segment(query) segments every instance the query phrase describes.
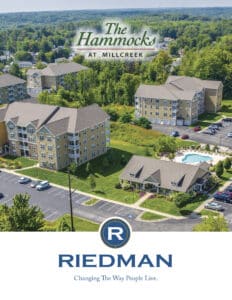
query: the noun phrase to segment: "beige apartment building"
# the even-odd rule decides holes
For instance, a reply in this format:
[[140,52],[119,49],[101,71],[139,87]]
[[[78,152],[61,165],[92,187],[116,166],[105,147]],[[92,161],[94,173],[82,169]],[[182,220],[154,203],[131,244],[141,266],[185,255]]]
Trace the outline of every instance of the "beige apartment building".
[[87,67],[81,65],[74,62],[64,62],[62,63],[51,63],[45,68],[41,70],[33,68],[28,70],[27,75],[27,90],[29,95],[33,97],[37,96],[42,90],[50,90],[52,89],[57,90],[59,86],[65,86],[65,76],[69,74],[76,76],[77,73],[88,69]]
[[[0,130],[1,124],[5,124],[5,130],[0,131],[0,140],[5,141],[3,149],[11,155],[31,157],[38,160],[40,166],[46,168],[57,170],[67,167],[70,163],[75,162],[78,166],[107,152],[110,141],[110,132],[109,117],[97,104],[78,109],[69,108],[47,105],[15,102],[0,110]],[[4,137],[7,136],[7,141]]]
[[2,74],[4,75],[0,75],[0,104],[10,103],[16,101],[22,100],[28,97],[27,93],[26,82],[25,80],[9,74]]
[[163,85],[140,85],[135,95],[135,114],[136,118],[145,117],[155,124],[170,125],[190,125],[195,123],[198,119],[199,115],[205,112],[213,113],[218,111],[221,107],[223,88],[222,82],[216,81],[203,80],[196,78],[180,76],[169,76],[165,84]]

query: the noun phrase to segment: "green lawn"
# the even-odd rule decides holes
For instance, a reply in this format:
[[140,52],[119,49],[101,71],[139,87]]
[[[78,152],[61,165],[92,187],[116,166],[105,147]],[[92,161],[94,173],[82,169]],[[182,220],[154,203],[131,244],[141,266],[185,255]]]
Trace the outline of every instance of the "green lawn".
[[[111,145],[112,149],[106,154],[91,161],[92,173],[95,175],[96,187],[94,191],[91,190],[88,178],[89,174],[86,173],[86,164],[78,167],[77,176],[72,176],[72,188],[95,195],[126,203],[130,204],[136,202],[139,198],[139,193],[129,191],[125,191],[121,189],[116,189],[115,186],[119,181],[119,177],[124,167],[133,154],[145,155],[145,148],[140,146],[133,145],[129,143],[123,142],[124,143],[112,140]],[[68,186],[68,180],[67,173],[61,171],[57,172],[39,168],[33,168],[31,169],[18,171],[19,173],[44,180],[64,186]],[[108,166],[104,166],[104,160],[107,156],[110,162]]]
[[204,209],[200,212],[201,216],[219,216],[220,214],[218,212],[206,209]]
[[93,198],[83,203],[86,205],[89,206],[94,205],[99,202],[99,199]]
[[164,219],[164,217],[160,215],[153,213],[148,212],[144,212],[141,216],[141,218],[142,220],[151,221],[157,220]]
[[[98,231],[100,225],[96,223],[92,222],[88,220],[77,217],[74,216],[74,225],[75,231],[90,231],[90,232],[94,231]],[[44,231],[57,231],[58,226],[60,222],[63,217],[61,217],[56,220],[51,222],[50,221],[46,221],[44,228]],[[69,215],[65,215],[64,217],[65,219],[69,225],[71,224]]]
[[38,161],[24,157],[23,157],[5,156],[0,159],[0,164],[1,162],[2,167],[13,169],[23,168],[30,167],[38,163],[36,162]]
[[205,196],[199,196],[193,201],[182,208],[178,208],[175,204],[174,202],[168,200],[167,197],[161,195],[153,199],[148,199],[144,202],[143,202],[141,206],[147,208],[166,213],[171,214],[177,216],[185,216],[189,214],[197,208],[206,198]]

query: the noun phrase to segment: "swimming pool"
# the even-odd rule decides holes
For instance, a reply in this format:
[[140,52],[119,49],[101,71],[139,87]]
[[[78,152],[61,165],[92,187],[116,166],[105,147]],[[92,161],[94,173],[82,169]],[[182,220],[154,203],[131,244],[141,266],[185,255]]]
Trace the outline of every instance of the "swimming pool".
[[194,163],[207,162],[212,161],[213,158],[210,156],[203,155],[194,153],[190,154],[192,153],[188,154],[187,154],[182,158],[182,162],[185,163],[190,163],[188,164]]

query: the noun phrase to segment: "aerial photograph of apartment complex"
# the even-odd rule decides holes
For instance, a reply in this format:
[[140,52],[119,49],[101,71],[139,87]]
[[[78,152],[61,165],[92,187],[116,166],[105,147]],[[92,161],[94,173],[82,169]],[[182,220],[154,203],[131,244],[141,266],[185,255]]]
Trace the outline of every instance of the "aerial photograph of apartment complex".
[[[101,223],[111,217],[121,217],[128,221],[134,231],[231,231],[232,199],[232,57],[231,53],[232,31],[232,7],[184,7],[162,8],[152,7],[147,8],[129,8],[86,10],[77,10],[37,11],[28,8],[25,12],[4,13],[0,10],[0,211],[0,231],[97,231]],[[16,213],[19,204],[25,206]]]

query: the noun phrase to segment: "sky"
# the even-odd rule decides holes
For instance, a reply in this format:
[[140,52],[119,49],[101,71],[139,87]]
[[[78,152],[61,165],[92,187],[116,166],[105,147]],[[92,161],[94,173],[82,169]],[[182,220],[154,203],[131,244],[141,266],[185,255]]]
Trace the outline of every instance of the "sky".
[[0,0],[0,12],[7,12],[30,11],[40,11],[63,10],[68,10],[97,9],[101,9],[124,8],[146,8],[179,7],[213,7],[232,6],[232,0],[167,0],[85,0],[87,1],[79,0],[7,0],[9,1]]

